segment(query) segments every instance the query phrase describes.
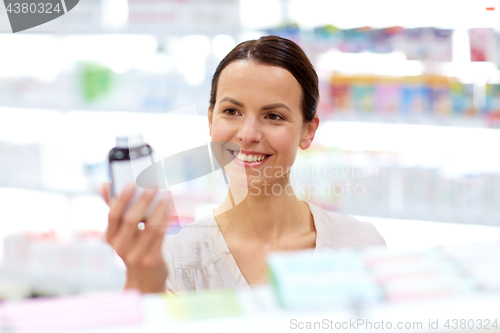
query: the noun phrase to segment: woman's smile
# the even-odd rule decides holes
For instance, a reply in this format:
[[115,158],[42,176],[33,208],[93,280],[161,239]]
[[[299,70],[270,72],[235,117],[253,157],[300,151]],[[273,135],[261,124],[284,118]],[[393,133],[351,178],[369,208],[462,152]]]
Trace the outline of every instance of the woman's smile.
[[258,167],[264,164],[273,154],[265,154],[257,152],[252,151],[248,151],[242,150],[238,151],[227,149],[234,157],[233,161],[237,164],[243,166],[247,167],[254,168]]

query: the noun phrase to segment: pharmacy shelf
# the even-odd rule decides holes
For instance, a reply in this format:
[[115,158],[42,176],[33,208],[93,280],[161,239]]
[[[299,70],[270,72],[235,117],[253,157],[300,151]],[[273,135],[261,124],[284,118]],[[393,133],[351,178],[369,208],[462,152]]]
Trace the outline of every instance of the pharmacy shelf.
[[[496,318],[500,324],[499,313],[493,309],[500,307],[500,295],[496,295],[486,295],[448,299],[438,299],[398,304],[348,305],[335,309],[317,309],[310,311],[293,311],[281,309],[275,309],[269,313],[261,312],[234,317],[203,319],[184,322],[165,322],[165,316],[157,308],[162,306],[155,296],[143,297],[143,308],[150,310],[145,316],[147,321],[141,326],[147,330],[155,328],[159,329],[163,328],[183,332],[199,332],[203,330],[222,332],[293,332],[301,327],[306,328],[308,324],[314,329],[345,329],[346,325],[335,328],[336,323],[357,324],[353,327],[362,332],[375,331],[394,331],[395,327],[387,330],[388,322],[395,326],[399,323],[406,325],[415,325],[397,331],[413,331],[436,332],[434,323],[438,323],[440,331],[456,331],[460,329],[453,329],[453,320],[458,318],[458,326],[461,319],[481,319],[484,325],[486,319],[490,320],[490,332],[499,332],[498,327],[491,327]],[[380,329],[381,321],[385,321],[385,329]],[[448,320],[451,328],[444,327]],[[129,327],[122,332],[129,332]],[[432,321],[433,327],[428,327]],[[368,322],[375,326],[369,326]]]
[[[150,332],[225,332],[232,333],[236,331],[245,333],[264,332],[293,332],[299,329],[343,329],[354,329],[361,332],[382,331],[404,332],[417,331],[421,332],[472,331],[480,325],[485,326],[488,321],[488,332],[498,332],[500,298],[498,294],[448,298],[435,298],[415,302],[375,304],[345,304],[334,307],[311,309],[307,311],[298,311],[283,309],[276,305],[274,293],[268,285],[248,291],[238,291],[233,299],[221,299],[216,303],[203,302],[203,298],[197,303],[192,299],[184,304],[182,298],[175,302],[161,294],[135,295],[131,292],[84,296],[79,300],[74,298],[65,303],[65,298],[46,301],[39,299],[37,303],[29,302],[11,305],[7,301],[3,311],[12,318],[24,313],[24,323],[16,325],[25,329],[30,326],[29,332],[42,332],[44,328],[51,328],[51,332],[107,333]],[[35,311],[47,312],[40,307],[47,306],[55,312],[50,315],[51,320],[36,318]],[[98,314],[90,308],[93,304],[106,307]],[[64,313],[65,323],[56,323]]]
[[[342,329],[353,328],[362,331],[443,331],[472,330],[487,326],[490,333],[499,331],[498,307],[500,303],[498,259],[500,255],[500,243],[496,241],[462,245],[441,246],[419,251],[392,251],[382,247],[355,249],[332,249],[274,252],[267,259],[271,283],[247,289],[217,289],[183,292],[178,295],[154,294],[142,295],[134,290],[121,290],[96,292],[52,298],[38,298],[34,300],[8,300],[0,304],[0,324],[14,332],[138,332],[157,332],[161,331],[186,332],[212,331],[225,332],[287,332],[299,329]],[[53,286],[60,281],[45,281]]]
[[[148,34],[162,36],[189,34],[223,34],[240,27],[239,20],[239,0],[230,0],[210,2],[195,0],[186,0],[179,2],[161,3],[157,2],[125,1],[109,3],[101,0],[89,0],[84,2],[79,2],[73,9],[54,20],[28,30],[19,32],[18,34],[55,34],[59,35],[68,34]],[[6,11],[0,9],[0,33],[12,33]]]
[[75,277],[71,279],[54,278],[46,277],[36,277],[8,271],[4,268],[0,270],[0,298],[5,299],[18,299],[36,296],[48,296],[53,297],[78,294],[122,290],[125,283],[125,272],[122,274],[115,274],[111,279],[103,280],[93,280]]

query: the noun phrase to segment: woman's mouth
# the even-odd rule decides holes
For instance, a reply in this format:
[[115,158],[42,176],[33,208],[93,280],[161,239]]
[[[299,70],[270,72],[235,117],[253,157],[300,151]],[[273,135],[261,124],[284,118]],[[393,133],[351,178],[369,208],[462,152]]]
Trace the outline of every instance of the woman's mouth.
[[272,155],[268,154],[253,154],[245,155],[238,151],[231,150],[227,149],[235,158],[234,160],[239,164],[241,163],[242,165],[251,166],[257,166],[265,162]]

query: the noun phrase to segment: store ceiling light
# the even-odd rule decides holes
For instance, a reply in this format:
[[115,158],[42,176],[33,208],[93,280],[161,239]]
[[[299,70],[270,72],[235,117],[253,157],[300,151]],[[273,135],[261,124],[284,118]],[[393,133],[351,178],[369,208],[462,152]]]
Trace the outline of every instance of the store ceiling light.
[[368,52],[356,53],[347,53],[334,50],[318,56],[316,66],[319,71],[338,71],[347,74],[368,74],[385,75],[402,76],[406,75],[411,76],[415,76],[423,74],[423,65],[421,61],[408,61],[402,52],[394,52],[387,54],[380,54]]
[[210,40],[205,35],[189,35],[182,38],[179,43],[175,48],[175,57],[178,70],[184,75],[188,84],[196,86],[202,83],[205,78],[205,60],[210,53],[211,49]]
[[235,46],[235,42],[234,38],[228,35],[218,35],[214,37],[212,44],[212,49],[215,56],[220,59],[224,58]]
[[61,41],[62,63],[64,67],[72,66],[75,62],[90,60],[99,62],[109,67],[114,71],[118,73],[122,73],[132,68],[139,67],[146,61],[148,57],[156,53],[158,45],[156,38],[149,35],[134,35],[108,34],[106,35],[74,35],[63,37]]
[[129,13],[128,2],[127,0],[104,0],[101,2],[102,8],[102,21],[103,27],[109,29],[118,30],[126,28]]
[[60,48],[57,37],[52,35],[9,34],[0,34],[0,44],[2,51],[0,51],[0,77],[30,77],[49,82],[54,80],[59,74],[62,57],[59,52]]

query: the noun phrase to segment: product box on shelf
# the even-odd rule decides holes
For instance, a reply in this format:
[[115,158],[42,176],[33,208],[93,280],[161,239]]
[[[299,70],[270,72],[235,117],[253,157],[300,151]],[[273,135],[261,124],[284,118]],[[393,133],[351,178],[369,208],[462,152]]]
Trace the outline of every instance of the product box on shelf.
[[7,236],[4,240],[4,264],[0,271],[0,278],[7,280],[14,280],[25,285],[34,293],[42,292],[51,295],[58,295],[83,291],[118,290],[123,287],[125,280],[125,271],[119,264],[117,255],[111,247],[102,240],[102,234],[81,233],[77,238],[70,242],[59,239],[54,232],[40,233],[31,233],[25,232]]
[[401,108],[401,83],[394,78],[381,78],[378,83],[375,87],[376,105],[376,113],[381,116],[388,115],[388,116],[395,115],[400,112]]
[[452,108],[449,91],[449,82],[447,77],[435,76],[429,76],[427,80],[428,84],[430,88],[430,114],[437,117],[444,116],[449,116],[452,112]]
[[381,246],[355,249],[327,249],[285,252],[275,252],[269,256],[268,263],[272,285],[275,290],[280,305],[286,309],[303,310],[334,308],[341,304],[364,304],[401,303],[431,300],[460,298],[500,291],[500,242],[495,242],[441,246],[418,251],[391,251]]
[[487,84],[485,94],[486,92],[486,97],[485,104],[483,112],[485,113],[489,113],[500,112],[500,84]]

